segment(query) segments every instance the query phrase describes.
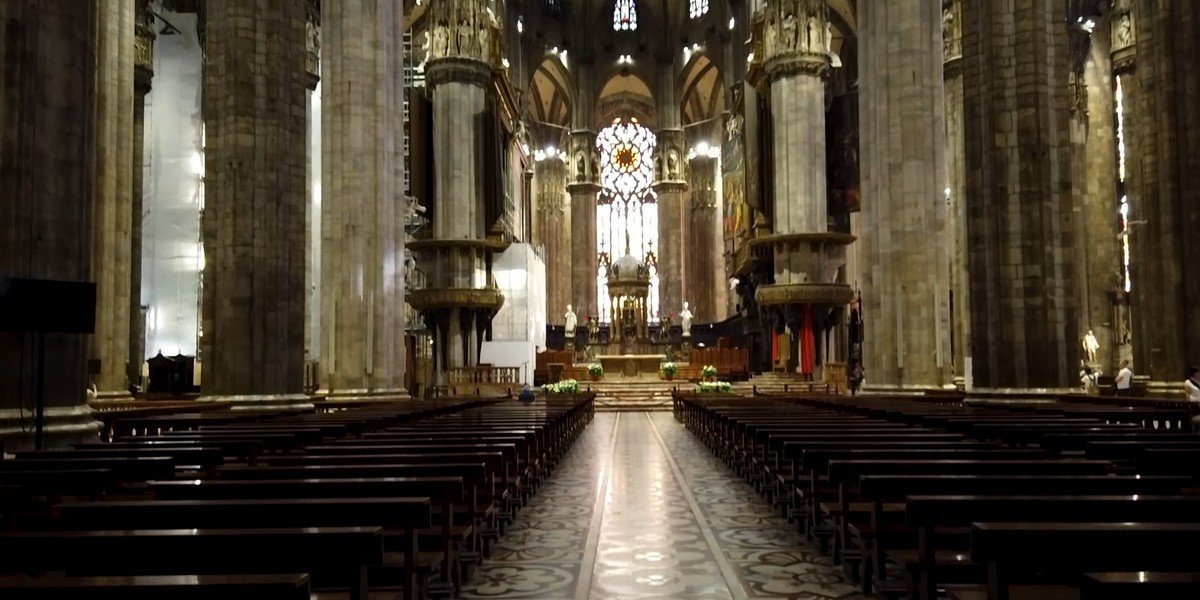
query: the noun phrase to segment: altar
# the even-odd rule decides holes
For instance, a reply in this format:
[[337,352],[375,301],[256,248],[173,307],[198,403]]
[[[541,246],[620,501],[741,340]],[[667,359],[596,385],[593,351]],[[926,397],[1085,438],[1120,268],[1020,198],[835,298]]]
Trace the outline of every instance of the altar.
[[662,354],[624,354],[622,355],[600,355],[596,357],[604,368],[606,376],[613,375],[621,375],[635,378],[645,374],[658,374],[661,365],[667,357]]

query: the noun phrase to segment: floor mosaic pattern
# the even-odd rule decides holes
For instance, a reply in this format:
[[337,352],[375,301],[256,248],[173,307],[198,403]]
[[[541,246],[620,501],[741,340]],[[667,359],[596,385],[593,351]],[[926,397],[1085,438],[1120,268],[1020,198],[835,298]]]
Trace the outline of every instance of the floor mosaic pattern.
[[598,413],[595,419],[462,592],[462,598],[535,598],[546,600],[664,598],[701,599],[781,598],[858,600],[862,598],[829,561],[809,546],[746,485],[666,412],[644,413]]

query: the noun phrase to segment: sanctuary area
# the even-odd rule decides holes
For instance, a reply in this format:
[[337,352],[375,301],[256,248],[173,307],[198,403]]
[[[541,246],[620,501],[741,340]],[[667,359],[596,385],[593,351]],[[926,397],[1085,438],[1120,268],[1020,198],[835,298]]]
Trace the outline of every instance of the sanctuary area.
[[755,598],[1018,599],[1200,598],[1200,567],[1184,549],[1200,547],[1200,203],[1200,34],[1199,0],[0,0],[0,598],[138,598]]

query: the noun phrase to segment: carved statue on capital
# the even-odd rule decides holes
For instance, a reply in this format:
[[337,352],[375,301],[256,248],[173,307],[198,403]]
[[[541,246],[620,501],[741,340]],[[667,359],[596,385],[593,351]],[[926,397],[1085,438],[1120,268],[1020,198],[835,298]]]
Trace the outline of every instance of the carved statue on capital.
[[321,9],[320,0],[307,0],[306,5],[306,71],[311,78],[318,78],[320,74],[320,43]]
[[430,14],[429,37],[431,41],[427,59],[456,58],[476,60],[490,65],[499,62],[500,24],[489,10],[486,2],[479,0],[432,0],[429,10]]
[[135,53],[134,57],[135,65],[138,69],[153,70],[153,47],[156,36],[154,26],[154,19],[149,0],[139,0],[136,7],[135,48]]
[[830,63],[832,56],[832,28],[828,26],[828,8],[825,0],[777,0],[763,7],[761,15],[762,58],[769,68],[772,62],[777,64],[788,63],[793,73],[796,69],[818,74],[823,73]]
[[962,34],[960,14],[960,6],[961,0],[942,0],[942,21],[944,56],[944,61],[948,62],[962,57]]
[[1137,50],[1136,18],[1133,7],[1134,2],[1130,0],[1114,0],[1111,16],[1111,53],[1114,73],[1120,74],[1128,71],[1133,68],[1135,62]]

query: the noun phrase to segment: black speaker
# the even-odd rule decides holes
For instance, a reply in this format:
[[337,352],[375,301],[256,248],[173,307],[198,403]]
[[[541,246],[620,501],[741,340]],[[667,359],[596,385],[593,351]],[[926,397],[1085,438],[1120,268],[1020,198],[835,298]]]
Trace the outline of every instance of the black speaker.
[[0,278],[0,331],[20,332],[71,333],[89,334],[95,331],[96,283],[15,278]]

